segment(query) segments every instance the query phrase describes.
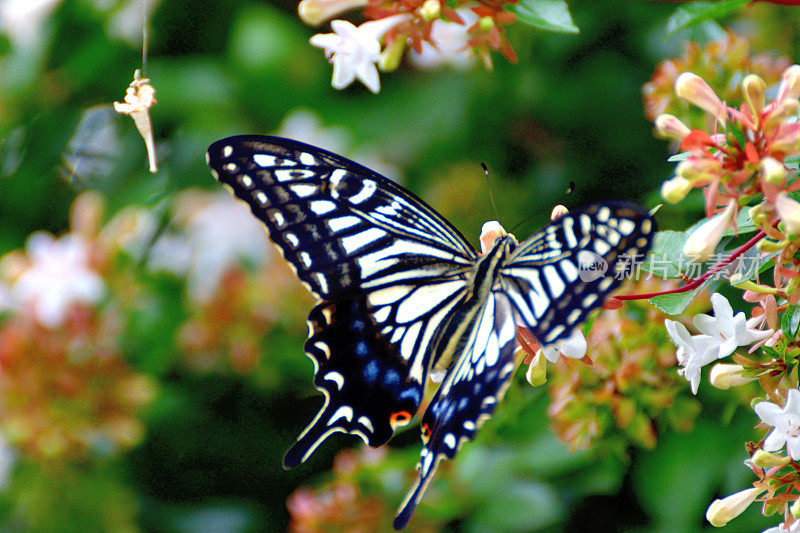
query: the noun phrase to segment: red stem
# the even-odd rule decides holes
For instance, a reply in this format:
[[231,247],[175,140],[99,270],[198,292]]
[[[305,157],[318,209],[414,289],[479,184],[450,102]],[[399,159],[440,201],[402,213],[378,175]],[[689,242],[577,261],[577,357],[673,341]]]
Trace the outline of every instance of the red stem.
[[656,296],[686,292],[694,289],[698,287],[706,280],[730,264],[746,251],[751,248],[760,240],[766,236],[766,232],[760,229],[757,234],[738,248],[727,258],[710,269],[704,274],[681,287],[665,291],[652,293],[625,295],[618,295],[614,298],[621,300],[627,300],[648,299]]

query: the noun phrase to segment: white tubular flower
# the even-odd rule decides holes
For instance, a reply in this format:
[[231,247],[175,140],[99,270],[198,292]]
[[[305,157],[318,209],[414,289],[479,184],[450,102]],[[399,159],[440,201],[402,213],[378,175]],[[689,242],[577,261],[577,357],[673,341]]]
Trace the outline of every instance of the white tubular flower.
[[547,361],[543,354],[543,350],[539,349],[532,359],[526,372],[526,379],[532,386],[537,387],[546,383],[546,363]]
[[101,277],[88,266],[89,252],[87,243],[81,238],[73,234],[66,235],[57,240],[47,233],[34,233],[27,241],[26,250],[32,265],[16,280],[11,289],[12,298],[22,306],[32,309],[37,320],[46,327],[54,328],[60,326],[64,321],[68,308],[75,303],[95,304],[102,298],[105,288]]
[[725,231],[732,223],[735,211],[736,201],[732,199],[725,209],[720,213],[709,219],[697,228],[688,238],[683,248],[683,254],[693,261],[703,262],[707,260],[711,257],[720,241]]
[[794,235],[800,234],[800,203],[793,199],[785,192],[780,192],[775,201],[775,207],[785,226],[787,233]]
[[754,116],[756,121],[758,116],[763,109],[765,105],[766,82],[760,76],[753,74],[749,74],[743,80],[742,85],[745,97],[749,107]]
[[740,312],[734,315],[730,304],[725,297],[718,293],[714,293],[711,297],[711,301],[715,316],[700,314],[694,317],[693,324],[701,333],[711,338],[716,352],[716,358],[720,359],[728,356],[734,352],[737,347],[744,346],[769,338],[774,330],[759,330],[754,327],[761,319],[757,317],[747,320],[744,313]]
[[474,62],[475,57],[468,43],[469,38],[468,29],[478,20],[478,16],[470,9],[458,9],[457,13],[463,20],[465,24],[459,24],[455,22],[448,22],[438,19],[433,22],[431,28],[431,39],[435,44],[435,46],[423,41],[421,54],[413,51],[409,55],[410,61],[418,68],[431,70],[449,66],[458,69],[465,69],[471,66]]
[[684,376],[689,383],[693,394],[697,394],[702,367],[716,359],[716,354],[713,348],[713,339],[706,335],[691,336],[686,327],[679,322],[665,319],[665,325],[668,335],[677,347],[676,357],[678,362],[683,368],[679,369],[678,373]]
[[700,77],[690,72],[684,72],[675,80],[675,92],[677,96],[684,99],[717,117],[721,122],[725,123],[726,106],[707,83]]
[[785,181],[787,177],[787,172],[784,164],[772,157],[764,157],[760,162],[760,173],[761,179],[778,186],[781,186]]
[[542,352],[544,356],[549,362],[553,363],[557,362],[562,355],[570,358],[581,359],[586,355],[587,349],[587,341],[580,328],[575,328],[569,337],[555,342],[554,344],[548,345],[542,347]]
[[673,115],[669,114],[662,114],[657,117],[656,118],[654,123],[657,130],[662,136],[679,140],[681,140],[691,132],[691,129],[687,126],[679,119]]
[[720,363],[713,366],[710,373],[709,378],[710,383],[715,387],[719,389],[724,390],[749,383],[755,380],[756,378],[745,377],[742,373],[743,369],[742,365],[734,364]]
[[367,22],[357,27],[348,21],[340,20],[335,20],[330,23],[334,33],[327,34],[318,34],[311,37],[310,43],[314,46],[324,49],[327,58],[333,65],[332,87],[339,89],[349,86],[357,78],[369,89],[376,94],[380,89],[380,81],[376,64],[380,58],[381,46],[379,40],[386,32],[399,23],[407,20],[412,16],[405,14],[401,14],[378,20]]
[[742,513],[765,490],[763,489],[754,487],[737,492],[722,499],[714,500],[707,510],[706,515],[707,520],[715,527],[720,527],[725,526],[728,522]]
[[792,524],[786,527],[783,522],[776,526],[763,531],[762,533],[800,533],[800,520],[795,520]]
[[339,14],[357,8],[367,6],[367,0],[302,0],[298,6],[298,13],[301,19],[309,25],[316,26],[327,20]]
[[765,439],[763,447],[764,451],[777,451],[782,449],[785,445],[792,459],[796,460],[800,459],[800,389],[790,389],[786,404],[783,408],[773,403],[764,401],[757,403],[754,407],[755,412],[764,423],[774,428]]

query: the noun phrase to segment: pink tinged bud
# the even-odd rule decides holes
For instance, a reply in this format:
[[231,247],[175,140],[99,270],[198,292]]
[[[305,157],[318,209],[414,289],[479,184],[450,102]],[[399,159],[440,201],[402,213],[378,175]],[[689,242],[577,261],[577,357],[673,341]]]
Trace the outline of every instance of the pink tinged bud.
[[753,115],[754,122],[757,121],[759,116],[765,105],[765,99],[766,83],[759,75],[751,74],[745,77],[742,84],[746,101]]
[[441,5],[439,0],[426,0],[423,4],[421,8],[419,9],[419,13],[424,20],[429,22],[439,18],[441,13]]
[[783,164],[774,158],[770,157],[761,158],[760,165],[760,175],[762,180],[777,186],[781,186],[784,184],[787,177],[787,173]]
[[744,385],[755,380],[756,378],[745,377],[742,373],[744,369],[741,365],[724,363],[718,363],[712,367],[710,374],[710,381],[713,386],[719,389],[724,390],[734,387]]
[[785,192],[782,192],[777,195],[775,202],[775,207],[785,227],[786,232],[792,235],[796,235],[800,234],[800,203],[793,199]]
[[796,99],[800,98],[800,65],[795,64],[787,68],[783,73],[781,82],[779,86],[776,102],[781,102],[786,99]]
[[689,180],[681,176],[677,176],[669,180],[665,181],[662,185],[660,193],[664,200],[670,203],[676,203],[682,200],[692,190],[692,185]]
[[724,123],[726,116],[726,105],[720,99],[709,85],[700,77],[690,72],[684,72],[676,79],[675,86],[675,91],[676,95],[712,114]]
[[676,175],[692,180],[709,179],[715,177],[721,173],[722,169],[722,163],[720,160],[706,157],[692,157],[680,162],[676,167]]
[[546,362],[547,362],[542,349],[539,349],[531,361],[526,374],[526,379],[532,386],[537,387],[546,383]]
[[751,459],[752,463],[761,468],[770,468],[778,466],[783,467],[793,460],[790,456],[783,456],[779,455],[759,449],[754,454]]
[[722,499],[715,500],[708,508],[706,514],[707,520],[715,527],[723,527],[734,518],[740,515],[760,494],[764,492],[764,489],[752,487],[733,494]]
[[506,234],[506,232],[502,226],[498,221],[489,221],[483,224],[479,240],[481,244],[481,252],[486,253],[490,251],[496,240]]
[[551,212],[551,221],[554,221],[568,214],[568,209],[560,204],[555,206]]
[[301,19],[306,23],[313,26],[317,26],[326,21],[343,12],[367,5],[367,0],[302,0],[298,7],[298,13]]
[[681,140],[687,136],[692,130],[676,117],[670,114],[662,114],[655,118],[655,126],[659,134],[664,137]]
[[720,213],[709,219],[697,228],[688,238],[683,248],[683,254],[693,261],[703,262],[707,260],[711,257],[720,241],[724,232],[731,225],[735,213],[736,201],[732,199],[725,209]]

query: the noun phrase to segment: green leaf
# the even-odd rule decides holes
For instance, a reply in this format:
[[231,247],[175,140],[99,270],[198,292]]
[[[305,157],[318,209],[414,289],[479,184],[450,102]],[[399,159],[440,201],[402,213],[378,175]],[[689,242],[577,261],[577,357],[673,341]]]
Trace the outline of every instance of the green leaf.
[[690,291],[679,293],[667,294],[653,297],[649,301],[658,309],[668,315],[677,315],[685,310],[697,294],[712,283],[714,276],[711,276],[695,289]]
[[794,338],[800,326],[800,306],[796,305],[790,305],[787,310],[783,313],[781,323],[781,328],[788,338]]
[[716,20],[739,10],[750,2],[750,0],[726,0],[724,1],[692,2],[679,8],[670,18],[667,23],[667,31],[669,35],[680,30],[694,26],[706,21]]
[[683,254],[682,250],[689,233],[667,230],[656,233],[650,253],[645,261],[643,261],[641,266],[642,270],[664,278],[675,278],[680,277],[682,271],[681,266],[685,266],[688,260]]
[[530,25],[544,30],[576,34],[580,30],[574,23],[569,12],[567,4],[564,0],[522,0],[518,3],[507,6],[508,10],[516,15],[520,21]]

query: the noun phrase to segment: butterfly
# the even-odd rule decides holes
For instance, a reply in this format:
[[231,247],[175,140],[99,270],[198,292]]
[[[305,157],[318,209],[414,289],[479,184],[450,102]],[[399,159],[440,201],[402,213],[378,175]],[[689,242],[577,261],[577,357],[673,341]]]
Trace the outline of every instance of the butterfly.
[[496,239],[492,247],[480,256],[457,229],[415,195],[372,170],[331,152],[290,139],[256,135],[228,137],[211,144],[206,155],[214,177],[246,203],[267,229],[271,239],[302,282],[318,300],[308,319],[310,334],[303,348],[314,364],[314,385],[325,397],[320,411],[284,456],[286,469],[302,462],[333,432],[356,434],[374,448],[387,442],[398,427],[408,424],[418,411],[432,368],[447,371],[421,418],[422,449],[416,479],[395,518],[394,527],[401,530],[408,522],[443,458],[453,459],[464,442],[473,439],[480,425],[493,414],[515,371],[516,325],[525,327],[545,346],[568,337],[622,280],[608,267],[643,255],[649,249],[655,229],[651,215],[639,205],[619,202],[592,205],[562,216],[520,244],[508,233]]

